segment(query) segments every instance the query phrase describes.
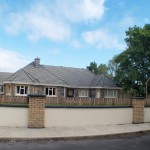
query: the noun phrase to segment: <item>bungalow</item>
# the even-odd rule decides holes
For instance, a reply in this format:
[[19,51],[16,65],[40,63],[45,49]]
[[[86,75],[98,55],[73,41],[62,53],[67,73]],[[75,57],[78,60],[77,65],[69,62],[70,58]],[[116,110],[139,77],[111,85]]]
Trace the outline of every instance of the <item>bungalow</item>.
[[104,74],[98,75],[96,75],[90,71],[86,69],[57,66],[43,65],[40,64],[40,60],[39,58],[35,58],[35,60],[23,68],[14,73],[8,73],[0,72],[0,94],[2,95],[17,96],[26,96],[29,94],[43,94],[49,97],[80,97],[101,98],[116,98],[119,96],[119,92],[121,88],[111,79],[105,75]]

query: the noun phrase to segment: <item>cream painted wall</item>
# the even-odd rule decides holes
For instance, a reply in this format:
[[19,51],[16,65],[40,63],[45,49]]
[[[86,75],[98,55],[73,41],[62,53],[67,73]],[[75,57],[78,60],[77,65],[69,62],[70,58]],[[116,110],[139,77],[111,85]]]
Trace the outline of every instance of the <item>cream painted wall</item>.
[[144,108],[144,122],[150,122],[150,107],[146,107],[148,108]]
[[10,107],[0,107],[0,126],[5,126],[9,127],[7,126],[16,127],[27,127],[28,121],[28,108],[24,108]]
[[[76,109],[70,108],[72,109],[66,108],[46,108],[45,111],[45,127],[63,127],[82,126],[102,125],[119,124],[127,124],[132,123],[133,112],[133,108],[110,108],[90,109],[79,109],[81,108]],[[0,126],[24,127],[28,127],[28,108],[5,107],[0,107]],[[144,122],[150,122],[150,108],[144,108]]]
[[131,108],[109,108],[91,109],[76,109],[70,108],[72,109],[66,108],[46,108],[45,115],[45,127],[63,127],[82,126],[103,125],[118,124],[127,124],[132,123],[133,109]]

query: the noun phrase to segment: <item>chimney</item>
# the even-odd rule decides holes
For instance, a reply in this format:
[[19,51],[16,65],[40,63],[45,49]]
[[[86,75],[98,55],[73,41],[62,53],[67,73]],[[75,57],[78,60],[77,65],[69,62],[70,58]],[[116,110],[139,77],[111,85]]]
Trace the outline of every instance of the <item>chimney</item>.
[[35,58],[35,62],[33,63],[35,63],[35,67],[38,67],[40,64],[40,58],[36,57],[38,58]]

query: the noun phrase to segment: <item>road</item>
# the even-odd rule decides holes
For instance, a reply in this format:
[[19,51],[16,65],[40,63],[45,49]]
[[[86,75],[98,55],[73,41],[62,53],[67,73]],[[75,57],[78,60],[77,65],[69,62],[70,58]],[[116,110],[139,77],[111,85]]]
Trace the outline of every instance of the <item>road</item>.
[[49,140],[29,141],[14,141],[16,140],[6,141],[0,140],[0,150],[150,150],[150,133],[146,133],[148,134],[137,135],[120,138],[120,137],[107,138],[99,139],[93,139],[75,140],[53,140],[55,141]]

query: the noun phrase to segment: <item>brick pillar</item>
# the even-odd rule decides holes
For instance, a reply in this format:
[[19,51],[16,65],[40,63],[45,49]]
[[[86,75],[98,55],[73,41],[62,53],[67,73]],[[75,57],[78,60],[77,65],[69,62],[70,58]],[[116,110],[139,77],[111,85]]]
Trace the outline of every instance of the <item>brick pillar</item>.
[[144,99],[138,98],[140,99],[135,98],[133,100],[132,98],[133,112],[133,123],[143,123],[144,117]]
[[29,95],[29,106],[28,121],[28,127],[31,128],[44,128],[45,126],[44,127],[45,117],[45,96],[41,95]]

